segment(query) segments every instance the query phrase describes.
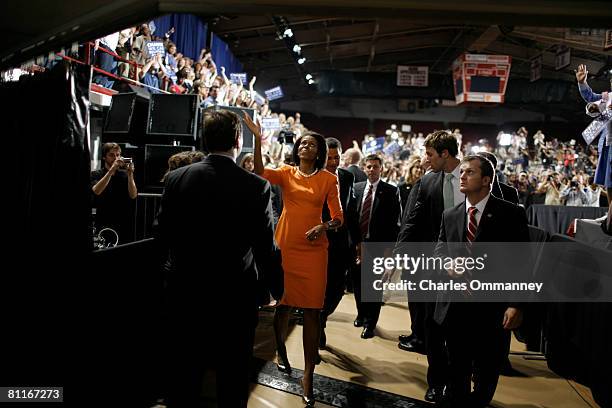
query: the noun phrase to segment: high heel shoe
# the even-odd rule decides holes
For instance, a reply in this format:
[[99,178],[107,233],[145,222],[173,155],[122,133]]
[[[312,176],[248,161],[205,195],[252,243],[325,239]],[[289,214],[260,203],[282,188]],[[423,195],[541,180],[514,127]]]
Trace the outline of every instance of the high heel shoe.
[[279,354],[277,356],[277,369],[282,372],[289,374],[291,374],[292,370],[292,368],[286,355],[287,354],[283,355]]
[[305,389],[303,380],[302,378],[301,383],[303,390],[302,401],[305,405],[305,407],[314,407],[315,405],[314,393],[312,389],[308,391]]

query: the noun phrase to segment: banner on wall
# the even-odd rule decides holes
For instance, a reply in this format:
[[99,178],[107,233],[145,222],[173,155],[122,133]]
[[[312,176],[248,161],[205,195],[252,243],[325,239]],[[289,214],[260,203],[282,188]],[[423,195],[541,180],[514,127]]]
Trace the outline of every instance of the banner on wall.
[[543,58],[542,54],[540,54],[530,60],[531,69],[530,74],[530,82],[534,82],[540,79],[542,75],[542,66]]
[[420,87],[428,87],[428,66],[417,66],[397,65],[397,86]]

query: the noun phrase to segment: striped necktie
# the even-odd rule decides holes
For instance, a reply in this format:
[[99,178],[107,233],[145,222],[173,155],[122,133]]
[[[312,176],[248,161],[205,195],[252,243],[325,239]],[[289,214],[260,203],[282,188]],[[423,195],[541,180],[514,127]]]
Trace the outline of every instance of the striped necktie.
[[372,196],[373,186],[369,185],[368,191],[365,199],[363,203],[361,215],[360,220],[360,228],[363,238],[367,237],[371,212],[372,202]]
[[476,214],[478,210],[475,206],[471,206],[468,210],[469,216],[469,220],[467,229],[466,238],[467,242],[472,243],[474,240],[476,235],[477,227]]

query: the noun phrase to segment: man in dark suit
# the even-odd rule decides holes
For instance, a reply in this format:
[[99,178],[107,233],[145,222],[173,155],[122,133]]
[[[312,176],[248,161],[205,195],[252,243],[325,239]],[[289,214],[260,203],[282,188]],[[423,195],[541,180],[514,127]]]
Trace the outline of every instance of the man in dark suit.
[[[399,251],[402,247],[402,243],[413,242],[437,242],[442,214],[445,208],[450,208],[464,200],[464,196],[459,189],[459,161],[456,157],[458,153],[458,144],[454,135],[446,131],[436,131],[427,136],[424,145],[426,149],[427,162],[432,171],[423,176],[414,188],[418,188],[416,195],[409,198],[409,204],[412,208],[409,212],[405,212],[397,245]],[[426,351],[428,360],[428,389],[425,395],[426,400],[432,402],[442,401],[447,380],[448,366],[443,329],[433,319],[435,302],[425,303],[411,302],[409,298],[412,327],[411,336],[400,336],[399,348],[408,351],[421,352]]]
[[365,172],[358,166],[360,162],[362,157],[360,151],[355,148],[349,148],[345,153],[345,164],[346,168],[354,177],[356,183],[363,182],[367,181],[367,176]]
[[[452,302],[442,300],[439,295],[434,314],[435,321],[444,327],[449,357],[450,375],[448,390],[448,405],[453,408],[485,408],[492,399],[497,385],[501,367],[507,355],[506,343],[512,329],[516,328],[522,323],[522,312],[518,306],[505,303],[489,303],[485,305],[474,302]],[[529,236],[526,215],[521,207],[495,197],[491,193],[491,186],[494,179],[494,170],[491,162],[482,156],[472,155],[464,158],[461,163],[460,189],[466,195],[466,201],[450,209],[444,211],[440,228],[439,241],[436,253],[440,256],[447,254],[452,257],[465,256],[456,246],[448,247],[444,244],[448,242],[472,245],[478,242],[529,242]],[[451,269],[447,272],[451,278],[462,278]],[[471,392],[472,375],[474,379],[474,391]],[[504,258],[507,263],[512,259]]]
[[[339,180],[340,198],[342,209],[345,215],[345,222],[340,228],[326,231],[329,244],[328,249],[327,283],[324,307],[321,316],[321,326],[320,347],[324,348],[326,344],[326,335],[325,331],[327,319],[335,310],[343,296],[347,272],[355,255],[354,246],[350,243],[358,241],[359,229],[355,214],[356,208],[356,201],[354,193],[354,176],[346,170],[339,168],[342,149],[340,141],[331,137],[326,139],[328,150],[328,157],[325,170],[337,175]],[[323,210],[322,221],[326,222],[331,220],[329,209],[325,203]]]
[[[401,212],[401,206],[399,192],[397,188],[380,180],[382,168],[382,159],[376,155],[368,155],[365,160],[365,168],[368,180],[355,184],[355,193],[357,204],[357,214],[359,214],[359,225],[361,242],[395,242],[399,229],[399,224]],[[358,314],[354,322],[355,327],[364,327],[361,337],[365,339],[373,337],[382,304],[382,292],[376,294],[381,298],[376,302],[362,302],[362,296],[363,290],[359,268],[353,268],[353,283]],[[357,250],[359,255],[361,250],[360,243],[357,243]]]
[[[256,284],[258,278],[265,283],[273,298],[279,300],[283,292],[283,274],[279,250],[274,242],[270,184],[265,180],[239,167],[235,162],[242,146],[242,132],[241,119],[232,112],[221,110],[207,113],[204,119],[204,142],[210,155],[200,162],[172,171],[168,175],[158,218],[160,237],[169,250],[172,269],[167,278],[166,296],[171,343],[168,407],[198,407],[204,368],[211,368],[216,371],[217,402],[220,407],[246,407],[249,393],[249,364],[252,352],[258,310]],[[233,312],[230,318],[219,310],[229,303]]]
[[[507,184],[500,181],[496,173],[494,179],[492,183],[492,188],[491,193],[496,197],[507,201],[517,205],[519,204],[519,197],[517,189]],[[479,152],[478,155],[484,157],[490,161],[496,170],[498,162],[496,157],[493,153],[487,152]]]

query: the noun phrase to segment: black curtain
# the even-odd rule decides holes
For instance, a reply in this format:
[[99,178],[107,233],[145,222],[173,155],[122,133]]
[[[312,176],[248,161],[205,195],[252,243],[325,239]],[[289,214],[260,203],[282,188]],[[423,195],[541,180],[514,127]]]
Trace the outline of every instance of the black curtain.
[[85,339],[87,317],[79,314],[87,309],[84,301],[87,297],[87,260],[91,248],[89,175],[90,159],[87,137],[88,133],[90,68],[60,63],[47,72],[22,78],[17,82],[0,84],[1,117],[5,191],[2,201],[6,203],[2,233],[4,237],[3,253],[4,264],[0,278],[0,319],[3,323],[2,342],[1,383],[5,385],[68,386],[70,380],[66,375],[80,370],[75,364]]

